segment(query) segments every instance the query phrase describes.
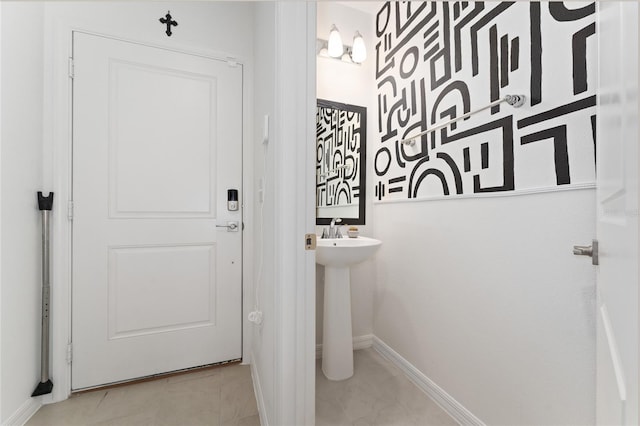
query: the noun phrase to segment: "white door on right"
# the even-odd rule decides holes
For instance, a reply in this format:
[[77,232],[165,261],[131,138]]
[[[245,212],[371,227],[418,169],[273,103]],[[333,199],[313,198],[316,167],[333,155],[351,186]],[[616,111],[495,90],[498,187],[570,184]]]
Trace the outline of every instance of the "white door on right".
[[638,425],[638,411],[638,333],[638,220],[638,4],[634,2],[597,2],[599,7],[598,37],[599,43],[597,167],[597,235],[600,249],[597,282],[597,337],[596,424],[601,425]]

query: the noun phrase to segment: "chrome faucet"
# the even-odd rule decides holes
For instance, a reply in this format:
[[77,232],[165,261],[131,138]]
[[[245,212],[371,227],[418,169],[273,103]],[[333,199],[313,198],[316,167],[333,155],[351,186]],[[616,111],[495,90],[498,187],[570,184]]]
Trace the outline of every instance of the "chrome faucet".
[[329,228],[328,238],[342,238],[342,236],[339,229],[340,227],[339,223],[343,220],[340,218],[335,218],[331,220]]

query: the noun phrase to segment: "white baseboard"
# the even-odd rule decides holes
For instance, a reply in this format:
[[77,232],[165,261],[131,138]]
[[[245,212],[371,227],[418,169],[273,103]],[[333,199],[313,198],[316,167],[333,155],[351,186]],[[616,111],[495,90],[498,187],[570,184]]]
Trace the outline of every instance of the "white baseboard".
[[482,426],[486,426],[484,423],[445,391],[390,347],[377,337],[373,336],[373,347],[376,351],[395,365],[420,389],[424,392],[457,422],[462,425]]
[[3,426],[22,426],[41,408],[42,404],[40,397],[32,397],[27,400],[6,420],[3,424]]
[[[251,362],[250,366],[254,391],[256,399],[257,405],[260,421],[261,426],[269,426],[264,398],[263,393],[261,387],[259,376],[256,367],[255,362]],[[257,358],[251,354],[251,359],[254,360]]]
[[[373,339],[375,337],[371,334],[367,334],[369,335],[355,336],[353,338],[353,349],[356,350],[370,348],[373,344]],[[316,359],[320,359],[322,356],[322,344],[316,344]]]

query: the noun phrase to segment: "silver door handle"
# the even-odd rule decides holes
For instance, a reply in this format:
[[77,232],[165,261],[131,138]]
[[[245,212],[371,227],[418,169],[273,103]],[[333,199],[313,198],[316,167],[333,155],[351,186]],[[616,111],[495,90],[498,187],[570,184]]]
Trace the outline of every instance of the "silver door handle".
[[587,246],[575,245],[573,247],[573,254],[575,255],[588,256],[592,258],[592,265],[599,265],[599,259],[598,240],[593,240],[591,245]]
[[234,221],[228,221],[226,225],[216,225],[217,228],[226,228],[228,232],[237,232],[239,227],[238,222]]
[[573,254],[576,255],[582,255],[592,257],[593,253],[593,247],[591,246],[582,246],[577,245],[573,246]]

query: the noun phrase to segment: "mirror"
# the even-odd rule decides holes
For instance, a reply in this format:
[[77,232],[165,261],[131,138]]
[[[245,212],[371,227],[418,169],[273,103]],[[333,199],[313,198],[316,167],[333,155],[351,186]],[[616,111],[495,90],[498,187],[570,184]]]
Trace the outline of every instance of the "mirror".
[[318,99],[316,118],[316,225],[328,225],[333,217],[343,218],[342,224],[355,225],[365,225],[366,182],[365,178],[366,130],[366,107],[357,106]]

